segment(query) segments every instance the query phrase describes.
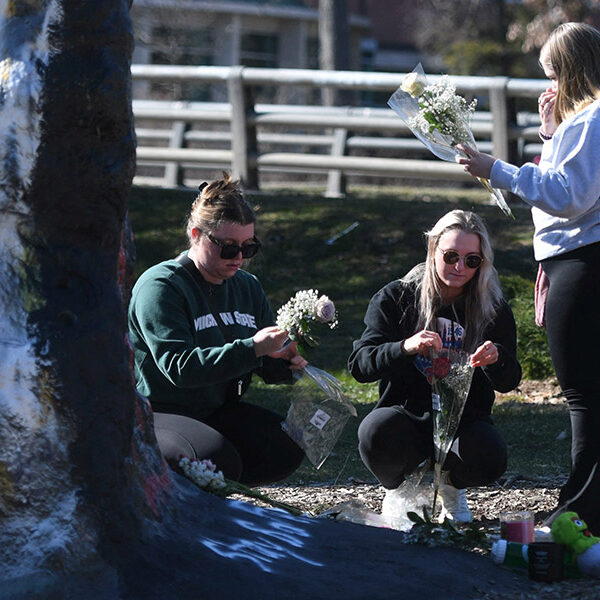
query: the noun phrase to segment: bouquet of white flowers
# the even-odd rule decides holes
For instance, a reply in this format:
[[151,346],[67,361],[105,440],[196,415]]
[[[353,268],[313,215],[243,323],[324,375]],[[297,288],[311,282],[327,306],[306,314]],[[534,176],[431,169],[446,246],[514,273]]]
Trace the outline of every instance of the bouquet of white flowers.
[[262,493],[241,483],[232,480],[226,479],[223,475],[222,471],[218,470],[212,461],[208,459],[200,460],[196,459],[192,459],[182,456],[179,461],[179,465],[184,475],[199,487],[206,491],[222,497],[226,497],[232,494],[240,494],[260,500],[274,507],[285,510],[291,514],[297,516],[303,514],[301,510],[295,507],[285,503],[277,501]]
[[325,295],[319,296],[318,290],[309,289],[299,291],[285,304],[278,310],[276,323],[279,328],[288,332],[290,339],[308,347],[314,347],[319,344],[319,339],[310,331],[315,323],[325,323],[331,328],[336,327],[338,323],[336,310],[332,301]]
[[[451,85],[447,76],[442,77],[438,83],[428,84],[420,62],[412,72],[405,76],[400,86],[388,100],[388,104],[405,122],[417,138],[421,140],[432,153],[441,159],[450,162],[455,162],[460,151],[455,148],[457,144],[464,143],[476,149],[476,143],[469,124],[470,118],[475,109],[476,101],[469,103],[456,93],[455,87]],[[476,177],[506,215],[514,217],[501,192],[492,187],[488,179]]]

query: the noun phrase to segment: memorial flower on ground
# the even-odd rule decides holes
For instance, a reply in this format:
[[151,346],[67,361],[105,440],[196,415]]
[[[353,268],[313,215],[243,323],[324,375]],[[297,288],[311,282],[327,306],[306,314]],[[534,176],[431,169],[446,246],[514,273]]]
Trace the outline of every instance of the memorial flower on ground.
[[334,303],[325,295],[319,296],[318,290],[309,289],[299,291],[285,304],[278,310],[276,323],[279,328],[288,332],[290,339],[308,347],[313,347],[319,344],[319,339],[312,331],[313,326],[318,323],[326,324],[331,328],[337,327],[337,314]]
[[179,462],[179,466],[184,475],[203,490],[222,497],[226,497],[235,494],[239,494],[260,500],[276,508],[283,509],[295,516],[299,516],[303,513],[300,509],[285,503],[274,500],[268,496],[259,492],[256,490],[238,482],[225,478],[220,470],[208,459],[201,460],[195,459],[191,459],[182,456]]
[[[447,76],[442,77],[435,83],[429,85],[420,63],[412,72],[405,76],[400,86],[388,100],[388,104],[402,119],[421,142],[437,157],[448,162],[455,162],[460,153],[456,148],[457,144],[464,143],[476,149],[476,143],[469,124],[471,116],[476,106],[476,100],[469,103],[459,95]],[[507,216],[513,216],[511,211],[500,191],[492,187],[488,179],[476,178],[489,193],[491,198]]]

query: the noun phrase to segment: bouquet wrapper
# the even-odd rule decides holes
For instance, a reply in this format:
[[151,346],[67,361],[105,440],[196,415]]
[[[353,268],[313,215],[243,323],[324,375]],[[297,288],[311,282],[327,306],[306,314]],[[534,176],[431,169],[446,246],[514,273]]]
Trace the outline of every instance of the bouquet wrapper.
[[[407,88],[411,90],[414,95],[403,89],[405,85],[404,81],[388,100],[388,105],[406,124],[414,135],[437,157],[447,162],[456,162],[457,157],[463,154],[455,148],[456,142],[448,135],[441,133],[438,129],[432,128],[427,134],[409,124],[410,119],[418,115],[421,109],[418,98],[418,92],[428,85],[427,79],[420,62],[411,73],[406,76],[411,78],[411,86]],[[496,203],[505,214],[514,218],[512,212],[500,190],[492,187],[488,179],[475,177],[488,192],[492,201]],[[476,150],[477,146],[471,129],[467,119],[459,118],[455,121],[463,135],[463,142]]]
[[304,451],[307,457],[316,469],[320,468],[335,446],[348,419],[357,415],[355,408],[343,392],[341,382],[328,373],[311,365],[307,366],[299,372],[294,388],[294,395],[286,417],[282,424],[282,428]]
[[441,479],[442,468],[455,437],[469,392],[474,370],[469,364],[469,354],[461,349],[443,348],[438,352],[432,352],[432,403],[433,425],[434,459],[434,492],[433,511],[435,511],[435,505]]
[[[411,131],[434,155],[442,160],[449,162],[456,162],[456,157],[460,154],[453,146],[452,140],[450,136],[442,134],[438,129],[432,129],[427,135],[418,129],[409,125],[409,120],[417,116],[421,109],[420,108],[418,99],[402,89],[402,84],[392,95],[388,100],[388,104],[405,123]],[[420,63],[410,72],[415,74],[415,82],[417,86],[424,88],[428,85],[427,78]],[[467,122],[462,120],[463,125],[470,138],[470,142],[475,148],[475,142]]]

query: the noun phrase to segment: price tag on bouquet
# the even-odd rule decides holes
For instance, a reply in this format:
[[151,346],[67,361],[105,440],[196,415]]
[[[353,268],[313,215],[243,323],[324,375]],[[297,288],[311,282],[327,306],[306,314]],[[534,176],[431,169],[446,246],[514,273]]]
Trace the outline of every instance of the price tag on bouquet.
[[331,418],[326,412],[319,408],[316,411],[312,418],[310,419],[310,423],[316,427],[321,430],[327,423]]
[[357,415],[356,410],[350,401],[345,397],[340,382],[330,374],[308,364],[298,375],[298,380],[293,388],[293,398],[285,420],[282,424],[282,428],[304,451],[315,468],[319,469],[330,454],[338,440],[348,419]]

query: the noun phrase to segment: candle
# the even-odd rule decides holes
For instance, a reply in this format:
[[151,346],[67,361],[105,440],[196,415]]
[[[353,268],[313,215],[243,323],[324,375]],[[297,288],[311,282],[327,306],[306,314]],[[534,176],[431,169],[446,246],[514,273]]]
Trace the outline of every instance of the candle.
[[500,515],[500,537],[508,541],[528,544],[534,542],[534,514],[530,511],[519,511],[511,513],[504,513]]

